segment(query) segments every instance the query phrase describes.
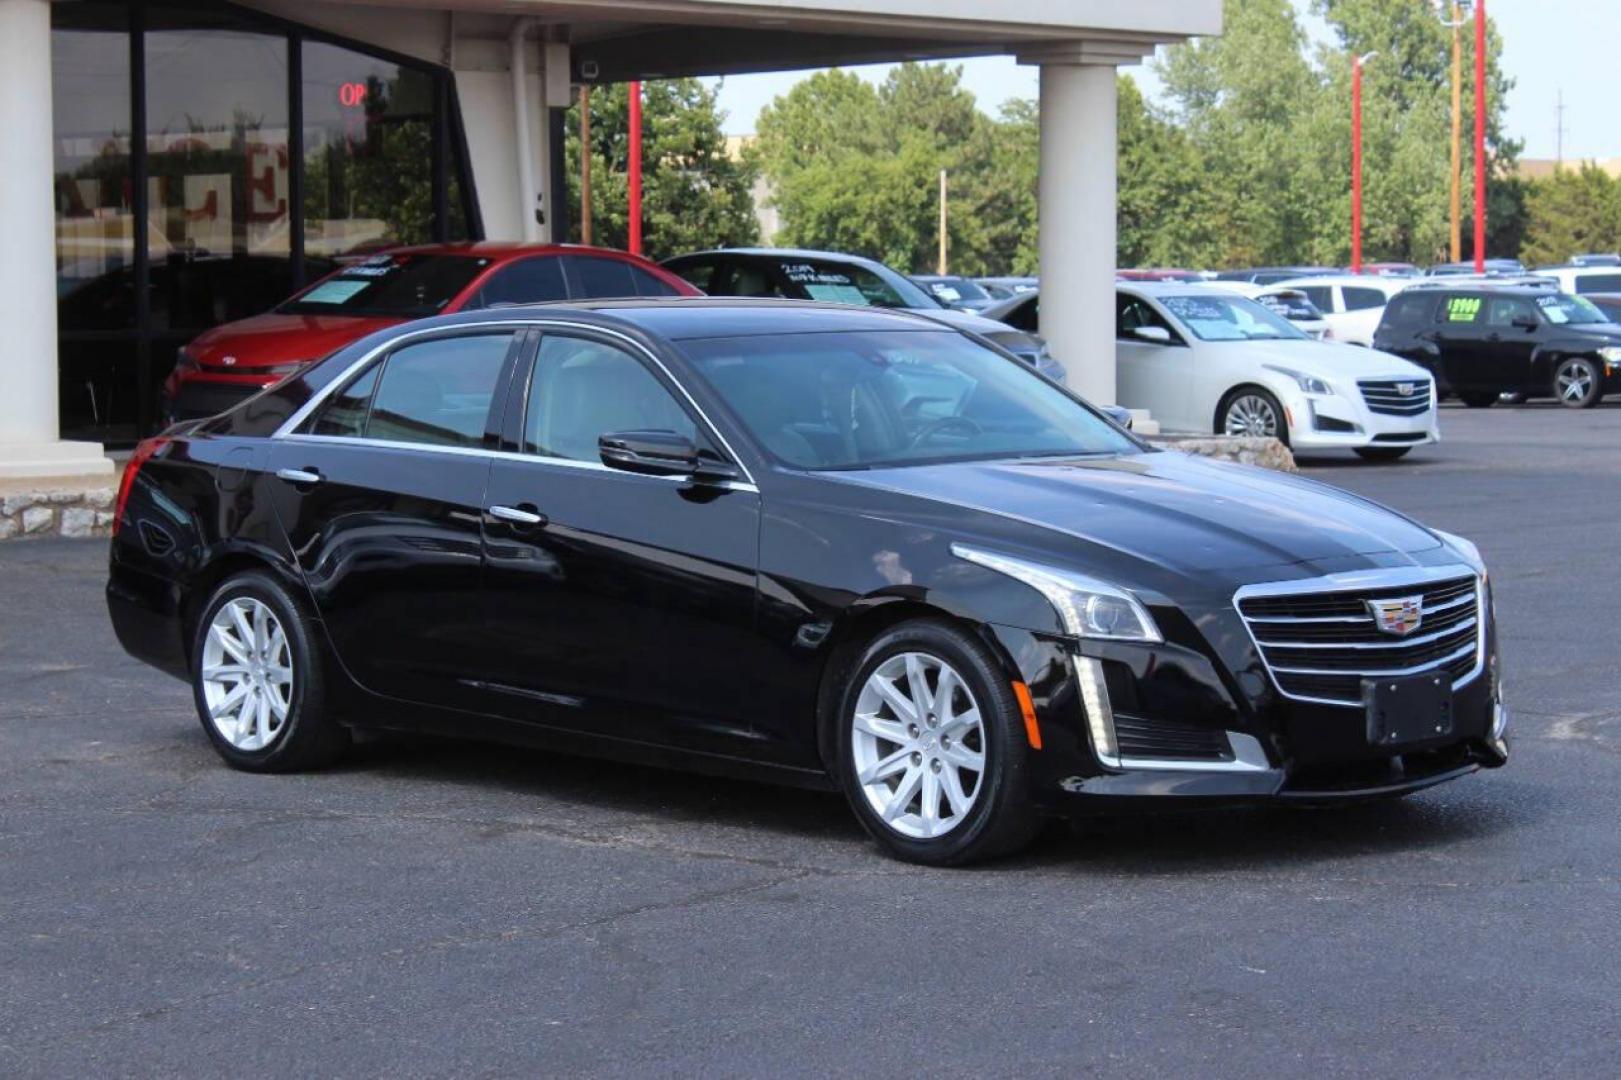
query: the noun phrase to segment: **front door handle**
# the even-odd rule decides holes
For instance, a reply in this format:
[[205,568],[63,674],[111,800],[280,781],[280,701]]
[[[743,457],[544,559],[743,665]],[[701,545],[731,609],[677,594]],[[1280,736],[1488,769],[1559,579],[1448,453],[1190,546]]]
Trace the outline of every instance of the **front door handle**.
[[320,483],[323,478],[320,473],[312,469],[282,468],[277,471],[278,478],[291,483],[301,485],[312,485]]
[[544,526],[547,522],[547,518],[538,512],[520,507],[512,507],[496,505],[488,508],[489,515],[495,519],[517,525],[532,526]]

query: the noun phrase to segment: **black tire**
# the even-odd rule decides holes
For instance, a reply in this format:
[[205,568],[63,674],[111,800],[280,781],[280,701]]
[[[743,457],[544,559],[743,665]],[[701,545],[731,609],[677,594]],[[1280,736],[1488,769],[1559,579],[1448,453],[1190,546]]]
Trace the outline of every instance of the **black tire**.
[[1355,453],[1363,459],[1374,462],[1390,462],[1398,460],[1410,453],[1411,447],[1401,446],[1397,447],[1363,447],[1355,448]]
[[[1009,681],[984,644],[947,622],[923,619],[901,623],[875,638],[849,672],[832,721],[836,726],[836,775],[857,817],[876,841],[891,855],[904,861],[935,866],[957,866],[1010,854],[1027,846],[1042,824],[1029,799],[1029,744],[1020,707]],[[925,654],[951,665],[978,707],[983,737],[981,745],[985,766],[974,789],[972,805],[945,835],[924,839],[903,835],[874,808],[857,774],[853,729],[857,703],[870,677],[887,662],[910,653]]]
[[1568,408],[1591,408],[1598,405],[1603,395],[1603,374],[1596,362],[1584,357],[1563,358],[1556,363],[1552,385],[1553,396],[1560,404]]
[[1459,391],[1458,396],[1467,407],[1474,408],[1489,408],[1498,402],[1499,396],[1498,392],[1472,391]]
[[[212,593],[193,629],[192,685],[200,722],[218,754],[231,766],[250,772],[277,773],[316,769],[335,762],[351,744],[351,731],[333,717],[327,703],[325,658],[316,637],[316,631],[303,606],[276,579],[264,572],[246,572],[229,578]],[[264,746],[245,749],[232,743],[211,717],[206,681],[202,676],[210,627],[225,606],[238,600],[256,601],[268,608],[284,634],[291,675],[286,714]]]
[[1216,435],[1227,435],[1228,416],[1235,403],[1246,397],[1255,397],[1271,409],[1275,425],[1273,435],[1286,447],[1290,445],[1287,415],[1277,398],[1270,391],[1258,386],[1246,385],[1232,389],[1221,399],[1216,413],[1214,431]]

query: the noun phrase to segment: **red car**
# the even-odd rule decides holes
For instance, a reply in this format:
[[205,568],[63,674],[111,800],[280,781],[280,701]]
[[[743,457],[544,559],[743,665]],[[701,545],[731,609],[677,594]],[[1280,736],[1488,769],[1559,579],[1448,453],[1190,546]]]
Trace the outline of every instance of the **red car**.
[[212,415],[227,409],[294,370],[376,330],[417,318],[500,306],[562,300],[647,296],[695,296],[703,294],[683,279],[649,261],[623,252],[579,246],[481,242],[399,248],[375,254],[341,268],[267,313],[209,329],[185,346],[163,387],[162,408],[166,422]]

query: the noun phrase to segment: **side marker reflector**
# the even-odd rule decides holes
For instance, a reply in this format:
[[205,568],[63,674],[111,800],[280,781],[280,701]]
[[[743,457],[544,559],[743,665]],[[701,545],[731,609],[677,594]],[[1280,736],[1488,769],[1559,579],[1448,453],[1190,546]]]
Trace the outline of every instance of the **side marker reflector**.
[[1042,741],[1033,702],[1027,685],[1021,681],[1013,681],[1012,687],[1021,711],[1028,741],[1031,748],[1039,750],[1042,748]]

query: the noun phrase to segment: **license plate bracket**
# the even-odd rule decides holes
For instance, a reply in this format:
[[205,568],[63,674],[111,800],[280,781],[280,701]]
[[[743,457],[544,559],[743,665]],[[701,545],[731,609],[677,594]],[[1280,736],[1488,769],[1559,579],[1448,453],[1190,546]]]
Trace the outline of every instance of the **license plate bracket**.
[[1364,678],[1362,686],[1367,718],[1367,736],[1370,746],[1382,749],[1392,749],[1446,738],[1454,731],[1453,694],[1450,675],[1443,671],[1421,675],[1393,678]]

